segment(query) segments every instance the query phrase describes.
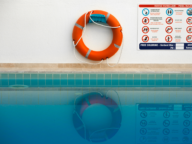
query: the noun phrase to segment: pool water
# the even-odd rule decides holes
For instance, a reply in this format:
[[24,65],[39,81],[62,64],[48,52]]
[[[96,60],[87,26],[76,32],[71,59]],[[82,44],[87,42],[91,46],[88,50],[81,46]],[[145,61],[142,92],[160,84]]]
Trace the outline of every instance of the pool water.
[[112,144],[162,144],[166,143],[171,144],[192,144],[192,83],[191,74],[100,74],[45,74],[41,73],[35,74],[17,74],[11,73],[9,74],[0,74],[0,143],[5,144],[40,144],[44,143],[49,144],[73,144],[78,143],[87,144],[91,143]]

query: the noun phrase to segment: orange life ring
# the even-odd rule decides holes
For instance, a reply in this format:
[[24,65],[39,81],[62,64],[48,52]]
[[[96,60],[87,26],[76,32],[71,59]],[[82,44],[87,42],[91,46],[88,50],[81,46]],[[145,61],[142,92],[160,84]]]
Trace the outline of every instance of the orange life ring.
[[[111,14],[110,14],[107,12],[99,10],[92,10],[94,11],[89,11],[86,16],[86,24],[90,23],[89,22],[90,13],[92,12],[91,16],[95,14],[95,15],[99,14],[104,16],[106,21],[108,25],[112,27],[116,27],[119,26],[119,28],[112,28],[113,35],[113,39],[112,42],[109,47],[104,50],[100,51],[94,51],[88,48],[84,43],[82,39],[79,42],[76,46],[77,51],[83,56],[91,60],[98,61],[104,60],[113,56],[119,49],[122,43],[123,38],[122,29],[121,25],[120,24],[116,18]],[[72,40],[73,38],[74,43],[78,43],[77,42],[82,35],[83,30],[84,26],[84,22],[85,14],[83,14],[77,21],[73,29]]]

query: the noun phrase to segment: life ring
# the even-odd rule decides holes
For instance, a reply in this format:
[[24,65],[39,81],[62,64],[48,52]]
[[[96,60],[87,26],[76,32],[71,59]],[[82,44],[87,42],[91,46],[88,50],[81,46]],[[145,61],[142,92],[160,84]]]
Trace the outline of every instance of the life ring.
[[[122,32],[122,28],[120,24],[116,18],[111,14],[107,12],[99,10],[92,10],[94,11],[90,11],[86,14],[83,14],[77,21],[73,29],[72,38],[74,43],[78,43],[76,46],[77,51],[83,56],[88,59],[96,61],[106,60],[106,59],[111,57],[118,51],[122,44],[123,36]],[[92,23],[92,20],[89,19],[90,16],[95,22],[101,22],[106,23],[111,27],[119,27],[117,28],[112,28],[113,35],[113,39],[112,42],[109,47],[104,50],[100,51],[96,51],[92,50],[85,45],[82,39],[78,42],[78,41],[82,35],[82,34],[84,27],[84,19],[86,16],[86,24],[91,23]]]
[[80,136],[89,141],[94,142],[102,142],[107,140],[113,137],[118,131],[121,125],[122,117],[121,111],[119,105],[112,99],[101,94],[97,92],[92,92],[83,95],[75,102],[75,106],[73,116],[73,123],[76,130],[79,134]]

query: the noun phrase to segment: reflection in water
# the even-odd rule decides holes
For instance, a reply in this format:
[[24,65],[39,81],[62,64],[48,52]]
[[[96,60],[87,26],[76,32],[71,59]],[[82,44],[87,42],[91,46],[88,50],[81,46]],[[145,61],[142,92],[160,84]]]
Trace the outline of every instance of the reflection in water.
[[73,123],[77,132],[85,139],[92,142],[102,142],[106,141],[114,136],[118,131],[121,125],[122,115],[121,116],[120,106],[108,95],[101,94],[100,92],[91,92],[83,95],[75,99],[75,104],[74,102],[75,107],[73,117]]
[[[13,144],[17,143],[24,144],[44,143],[48,144],[57,143],[73,144],[77,143],[88,144],[94,142],[106,144],[162,144],[166,143],[175,144],[192,144],[192,88],[61,88],[28,88],[24,89],[2,88],[0,92],[0,143],[5,143]],[[117,129],[110,130],[114,127]]]
[[192,121],[191,114],[192,108],[192,104],[137,104],[136,117],[136,136],[138,136],[137,143],[171,143],[175,144],[176,143],[180,143],[191,142],[192,135],[190,134],[192,129],[190,125]]

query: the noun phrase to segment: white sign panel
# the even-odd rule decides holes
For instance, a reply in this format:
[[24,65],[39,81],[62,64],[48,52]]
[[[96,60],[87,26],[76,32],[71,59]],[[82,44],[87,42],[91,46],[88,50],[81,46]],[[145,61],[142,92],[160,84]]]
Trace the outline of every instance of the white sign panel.
[[182,4],[177,4],[173,5],[167,4],[142,4],[138,5],[138,46],[140,50],[192,50],[192,5]]

